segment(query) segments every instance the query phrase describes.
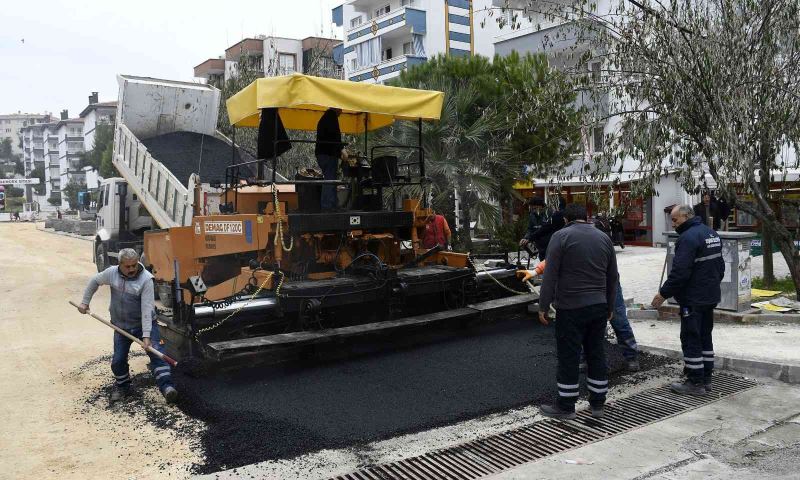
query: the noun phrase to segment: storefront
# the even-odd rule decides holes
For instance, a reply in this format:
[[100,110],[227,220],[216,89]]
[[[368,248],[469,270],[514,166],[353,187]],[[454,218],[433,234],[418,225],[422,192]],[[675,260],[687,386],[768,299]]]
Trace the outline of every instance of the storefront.
[[[621,221],[626,245],[647,246],[664,245],[664,232],[671,230],[668,216],[662,213],[666,206],[690,201],[691,197],[684,192],[673,175],[667,175],[659,182],[658,195],[644,198],[631,196],[630,177],[612,187],[610,182],[590,186],[583,182],[565,182],[557,186],[543,181],[519,181],[513,186],[525,199],[537,195],[549,200],[554,196],[560,195],[568,203],[579,203],[584,204],[590,217],[602,212],[616,214]],[[525,214],[524,202],[519,201],[514,208],[514,214]]]

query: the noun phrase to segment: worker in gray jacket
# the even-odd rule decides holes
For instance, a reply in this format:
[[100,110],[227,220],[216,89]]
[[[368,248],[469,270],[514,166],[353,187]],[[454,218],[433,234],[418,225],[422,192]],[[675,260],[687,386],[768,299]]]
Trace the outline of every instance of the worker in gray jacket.
[[552,303],[556,309],[556,320],[555,331],[558,362],[557,371],[558,398],[553,405],[541,405],[540,410],[546,416],[559,419],[571,419],[576,417],[575,404],[579,395],[579,360],[581,348],[585,351],[588,369],[586,378],[592,417],[602,418],[608,387],[607,367],[604,349],[606,322],[613,316],[618,278],[618,273],[615,253],[610,238],[588,221],[584,205],[574,204],[567,205],[565,212],[566,226],[552,235],[547,252],[547,262],[539,302],[539,320],[544,326],[549,324],[547,316]]
[[[100,285],[109,285],[111,289],[110,313],[111,323],[143,341],[145,348],[150,347],[162,352],[160,341],[158,325],[155,319],[153,277],[139,261],[139,254],[134,249],[126,248],[119,251],[118,266],[110,267],[91,278],[85,290],[82,302],[78,309],[83,314],[89,313],[89,303]],[[110,401],[115,402],[129,395],[131,382],[129,371],[128,356],[132,341],[126,337],[115,331],[114,336],[114,351],[111,366],[115,379],[114,389]],[[173,384],[169,365],[159,358],[148,352],[151,371],[160,390],[168,402],[172,403],[177,399],[178,393]]]

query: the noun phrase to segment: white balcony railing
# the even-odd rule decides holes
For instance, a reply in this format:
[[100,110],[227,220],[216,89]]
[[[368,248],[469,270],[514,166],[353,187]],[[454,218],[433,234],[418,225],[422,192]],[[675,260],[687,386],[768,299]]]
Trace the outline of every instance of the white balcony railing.
[[[369,74],[375,80],[381,79],[380,78],[400,71],[418,63],[424,62],[427,58],[413,55],[399,55],[383,61],[375,65],[371,65],[363,66],[349,72],[347,78],[354,81],[362,81],[367,78],[354,78]],[[377,70],[378,74],[376,78],[373,72]]]
[[[387,34],[388,33],[408,25],[408,16],[409,12],[414,12],[417,14],[423,14],[423,22],[424,20],[423,10],[415,6],[404,6],[369,20],[355,27],[351,28],[345,32],[345,44],[349,45]],[[419,17],[415,15],[415,18]]]

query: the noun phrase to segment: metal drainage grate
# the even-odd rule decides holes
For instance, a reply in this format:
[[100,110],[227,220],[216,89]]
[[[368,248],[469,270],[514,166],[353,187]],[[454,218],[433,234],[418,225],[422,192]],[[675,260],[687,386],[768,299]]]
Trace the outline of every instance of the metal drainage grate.
[[729,375],[719,374],[713,378],[713,394],[702,397],[683,396],[672,393],[666,385],[642,392],[606,405],[604,419],[594,419],[587,410],[579,411],[575,420],[561,421],[546,419],[527,426],[422,455],[390,463],[366,467],[354,472],[332,478],[329,480],[388,480],[392,479],[413,480],[451,479],[458,480],[476,479],[545,457],[576,448],[650,424],[700,407],[734,394],[757,386],[754,381]]

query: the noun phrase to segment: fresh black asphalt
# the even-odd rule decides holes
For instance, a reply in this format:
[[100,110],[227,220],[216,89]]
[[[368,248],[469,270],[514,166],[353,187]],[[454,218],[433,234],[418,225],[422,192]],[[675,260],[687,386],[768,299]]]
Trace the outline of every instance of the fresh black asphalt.
[[[542,327],[530,315],[466,330],[423,344],[400,346],[398,342],[413,343],[416,339],[387,341],[384,351],[337,360],[318,359],[284,366],[258,367],[215,374],[200,378],[175,376],[182,396],[178,406],[184,413],[205,423],[207,428],[199,433],[206,458],[205,464],[195,466],[196,473],[208,473],[267,460],[293,457],[320,449],[341,448],[440,426],[496,412],[550,400],[555,392],[555,348],[552,327]],[[609,345],[609,363],[613,373],[621,370],[622,358],[616,346]],[[645,370],[665,362],[656,357],[642,358]],[[157,412],[153,412],[153,422],[160,423]]]

